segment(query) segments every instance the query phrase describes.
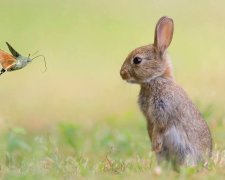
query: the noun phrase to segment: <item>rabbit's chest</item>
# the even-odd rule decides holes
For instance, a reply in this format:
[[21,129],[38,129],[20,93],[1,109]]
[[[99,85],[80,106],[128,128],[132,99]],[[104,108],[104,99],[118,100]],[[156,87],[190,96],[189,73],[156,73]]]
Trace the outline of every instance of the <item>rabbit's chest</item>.
[[148,120],[153,120],[154,116],[154,113],[153,113],[155,105],[154,104],[154,96],[149,95],[145,94],[140,94],[138,102],[139,104],[139,106],[141,110],[145,116]]

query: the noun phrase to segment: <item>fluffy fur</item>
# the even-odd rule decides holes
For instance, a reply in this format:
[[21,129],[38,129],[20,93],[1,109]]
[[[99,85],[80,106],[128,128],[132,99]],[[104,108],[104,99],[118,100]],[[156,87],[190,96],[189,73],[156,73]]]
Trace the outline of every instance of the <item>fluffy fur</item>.
[[[128,82],[140,84],[141,88],[138,102],[141,110],[146,118],[149,137],[152,142],[152,148],[155,152],[159,163],[164,160],[173,160],[181,165],[195,165],[210,156],[212,149],[212,138],[208,127],[196,107],[189,98],[184,90],[178,85],[176,83],[173,77],[171,61],[166,51],[172,40],[174,24],[172,18],[162,17],[157,23],[155,31],[155,39],[154,44],[152,44],[140,47],[132,51],[128,56],[122,66],[120,73],[122,78]],[[134,59],[138,57],[142,61],[137,64]]]

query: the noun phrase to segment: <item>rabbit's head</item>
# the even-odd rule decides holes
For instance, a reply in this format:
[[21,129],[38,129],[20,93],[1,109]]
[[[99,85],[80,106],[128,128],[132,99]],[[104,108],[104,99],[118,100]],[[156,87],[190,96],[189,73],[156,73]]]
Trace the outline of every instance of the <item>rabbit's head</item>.
[[170,61],[166,52],[166,50],[170,44],[172,40],[174,27],[172,19],[167,17],[161,17],[158,22],[155,29],[155,35],[154,44],[152,44],[140,47],[132,51],[128,56],[122,66],[120,73],[121,77],[125,80],[132,83],[136,83],[140,84],[148,82],[153,79],[159,76],[165,76],[172,77],[171,72],[171,68]]

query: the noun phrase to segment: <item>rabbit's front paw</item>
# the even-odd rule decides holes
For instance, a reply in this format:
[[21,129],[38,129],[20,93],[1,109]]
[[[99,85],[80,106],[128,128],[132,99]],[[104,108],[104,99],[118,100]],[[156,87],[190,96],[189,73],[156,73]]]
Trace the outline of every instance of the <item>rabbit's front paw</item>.
[[163,142],[161,138],[159,138],[155,139],[152,143],[152,148],[154,152],[159,153],[162,149],[162,143],[163,145],[162,141]]

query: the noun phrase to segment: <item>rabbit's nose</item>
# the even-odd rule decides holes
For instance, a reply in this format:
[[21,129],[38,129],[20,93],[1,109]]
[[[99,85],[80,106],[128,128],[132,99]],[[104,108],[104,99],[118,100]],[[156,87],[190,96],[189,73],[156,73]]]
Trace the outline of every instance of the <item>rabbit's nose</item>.
[[125,69],[121,69],[120,74],[123,80],[124,79],[125,80],[129,78],[129,72]]

